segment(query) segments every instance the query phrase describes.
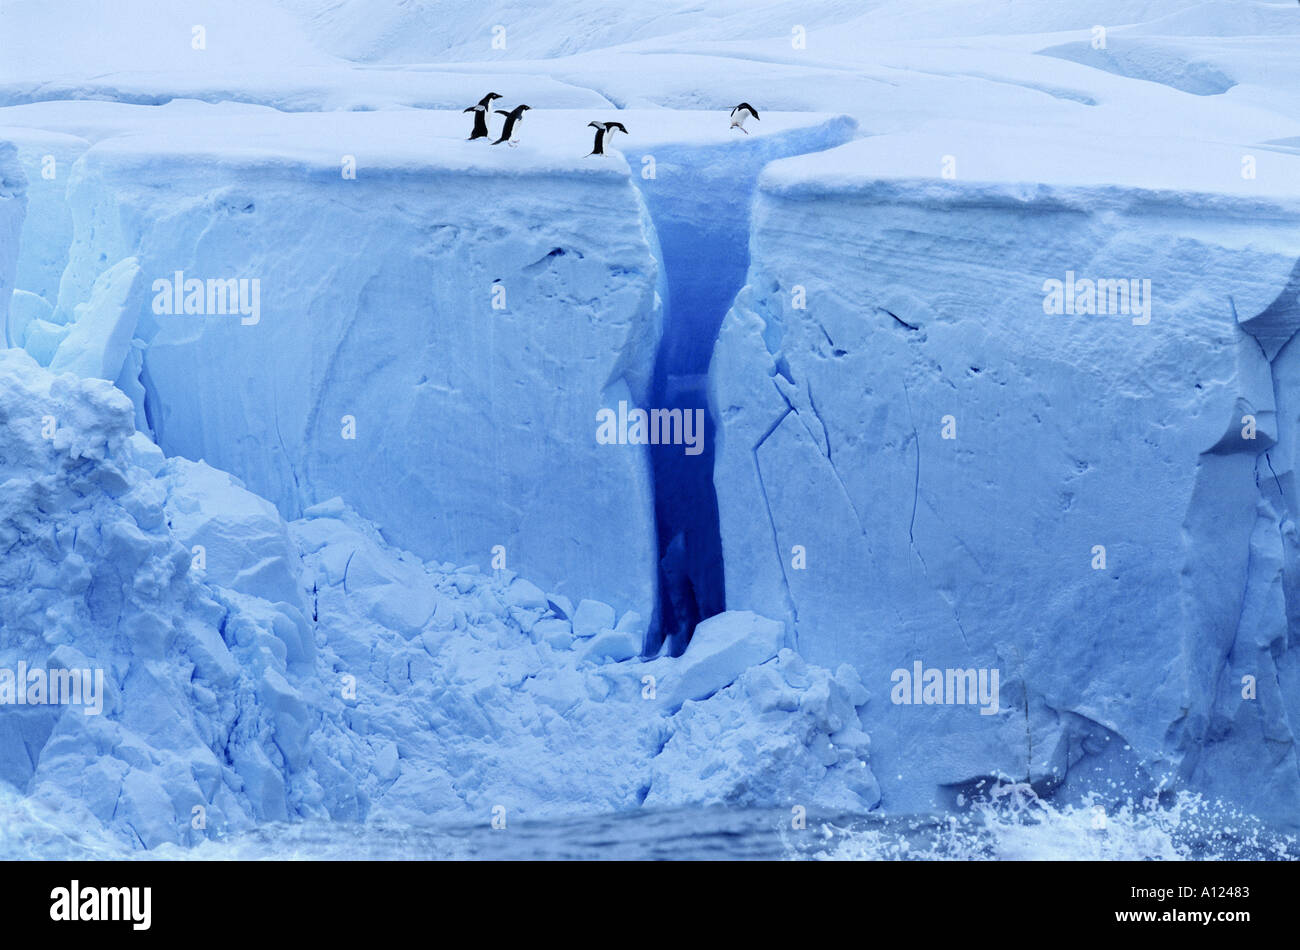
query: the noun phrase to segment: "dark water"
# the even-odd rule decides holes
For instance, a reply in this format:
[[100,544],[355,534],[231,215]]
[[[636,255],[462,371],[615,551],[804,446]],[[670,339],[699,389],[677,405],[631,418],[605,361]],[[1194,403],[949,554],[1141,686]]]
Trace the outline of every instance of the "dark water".
[[1036,859],[1119,860],[1183,860],[1212,859],[1291,860],[1298,852],[1295,840],[1267,829],[1250,819],[1204,806],[1179,806],[1127,811],[1101,819],[1090,809],[1056,810],[1038,803],[1031,807],[1005,806],[976,809],[960,815],[882,816],[808,815],[805,828],[795,828],[789,810],[694,808],[514,823],[499,831],[483,824],[420,828],[379,824],[351,825],[324,822],[270,826],[188,851],[164,849],[158,857],[423,860],[430,859],[545,860],[963,860]]
[[1298,841],[1231,809],[1187,795],[1165,803],[1141,803],[1108,810],[1084,806],[1059,807],[1039,799],[1026,786],[1006,786],[993,801],[981,802],[960,813],[898,816],[809,813],[800,828],[790,810],[703,807],[530,821],[510,821],[505,829],[493,829],[486,823],[431,822],[420,826],[319,821],[270,824],[190,848],[168,845],[146,852],[69,823],[60,813],[43,812],[20,797],[0,796],[0,858],[142,858],[228,860],[479,860],[1199,860],[1203,859],[1294,860],[1300,853]]

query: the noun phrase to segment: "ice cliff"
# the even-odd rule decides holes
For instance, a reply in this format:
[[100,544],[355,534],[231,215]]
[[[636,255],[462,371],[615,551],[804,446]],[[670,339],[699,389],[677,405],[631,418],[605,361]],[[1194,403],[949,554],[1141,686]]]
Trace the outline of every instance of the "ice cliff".
[[[621,399],[644,405],[659,334],[656,271],[642,206],[619,158],[588,167],[561,155],[539,128],[540,145],[515,149],[433,139],[465,136],[464,117],[425,113],[285,116],[270,110],[238,111],[104,139],[82,155],[67,186],[75,233],[53,320],[75,326],[77,306],[118,308],[137,343],[140,366],[126,365],[123,389],[139,389],[142,415],[163,450],[229,470],[289,515],[339,493],[397,543],[420,553],[486,563],[499,547],[509,567],[527,570],[559,591],[616,590],[620,606],[652,617],[655,604],[652,492],[646,458],[636,448],[599,446],[594,439],[596,411]],[[212,313],[205,289],[189,312],[179,282],[244,281],[246,312],[237,314],[234,296]],[[106,268],[134,258],[141,278],[128,288],[94,287]]]
[[[205,461],[236,474],[288,516],[339,493],[396,542],[422,554],[485,563],[494,558],[564,591],[604,590],[655,629],[659,566],[670,541],[697,519],[713,533],[711,544],[691,538],[691,575],[702,602],[680,620],[678,653],[695,622],[723,608],[715,519],[702,513],[711,505],[711,432],[698,460],[669,445],[654,460],[646,446],[597,444],[595,414],[617,404],[704,407],[701,380],[716,327],[745,271],[748,203],[758,171],[771,159],[841,144],[854,133],[847,117],[772,113],[743,141],[705,114],[625,111],[619,116],[634,132],[631,170],[612,139],[610,155],[584,159],[586,114],[548,109],[526,119],[519,150],[465,142],[466,120],[460,113],[416,112],[288,115],[258,106],[175,103],[162,107],[87,102],[37,104],[0,110],[36,181],[20,262],[23,315],[10,321],[10,339],[53,368],[114,380],[137,404],[137,422],[167,453]],[[661,299],[676,300],[670,327],[661,327]],[[202,281],[201,299],[187,304],[187,281]],[[217,312],[209,312],[208,289],[217,281]]]
[[[1091,787],[1121,797],[1186,783],[1290,822],[1300,795],[1293,724],[1300,687],[1292,633],[1300,594],[1296,557],[1294,331],[1299,324],[1300,198],[1295,158],[1260,151],[1256,179],[1241,175],[1243,148],[1148,140],[1132,153],[955,123],[776,163],[763,175],[757,200],[748,281],[724,324],[711,364],[712,401],[719,427],[717,483],[728,603],[785,619],[795,647],[813,662],[850,661],[876,696],[866,721],[886,803],[891,808],[933,808],[995,775],[1070,794]],[[1000,670],[1002,702],[995,716],[966,705],[910,705],[889,700],[893,672],[924,667]],[[1053,309],[1051,281],[1070,282],[1078,309]],[[1119,282],[1147,293],[1146,314],[1118,298]],[[1086,281],[1100,290],[1098,312],[1087,313]]]
[[17,150],[12,143],[0,141],[0,319],[7,326],[11,298],[14,290],[22,226],[27,205],[26,178],[22,166],[17,157]]

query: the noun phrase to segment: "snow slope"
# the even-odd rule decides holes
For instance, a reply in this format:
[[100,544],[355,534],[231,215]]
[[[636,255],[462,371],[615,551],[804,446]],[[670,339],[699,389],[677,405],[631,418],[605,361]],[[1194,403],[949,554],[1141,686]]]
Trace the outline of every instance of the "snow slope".
[[[717,485],[729,604],[785,617],[800,651],[815,661],[851,659],[872,691],[888,691],[894,670],[912,667],[1001,669],[1001,711],[987,717],[968,706],[876,704],[868,719],[886,802],[893,808],[933,808],[949,790],[995,774],[1078,789],[1110,782],[1133,793],[1186,779],[1281,820],[1292,821],[1300,789],[1290,718],[1297,687],[1287,625],[1297,599],[1290,458],[1294,419],[1277,414],[1300,310],[1294,275],[1300,258],[1300,166],[1295,158],[1261,153],[1256,180],[1241,178],[1241,148],[1143,140],[1129,151],[973,125],[945,125],[775,163],[760,181],[748,282],[724,324],[711,367],[714,412],[720,422]],[[1150,314],[1045,314],[1046,282],[1069,274],[1150,282]],[[1250,777],[1205,762],[1247,751],[1259,765]],[[1258,680],[1259,700],[1241,700],[1242,675]],[[941,177],[945,150],[959,155],[954,180]]]
[[659,40],[701,36],[758,38],[789,31],[792,23],[820,24],[842,22],[861,9],[861,0],[832,0],[810,6],[801,0],[660,0],[641,6],[614,5],[604,0],[507,0],[489,6],[469,0],[447,0],[437,3],[394,4],[363,0],[323,3],[318,0],[281,0],[284,7],[301,15],[309,36],[323,48],[353,61],[405,63],[553,58],[653,38]]
[[[9,0],[0,9],[0,104],[56,100],[102,99],[153,105],[183,98],[265,104],[293,111],[372,109],[400,106],[447,109],[476,102],[484,93],[475,77],[436,69],[402,70],[360,67],[321,50],[309,36],[299,18],[264,0],[196,0],[161,4],[153,0],[116,0],[112,5],[93,0]],[[543,75],[515,77],[513,91],[554,107],[596,107],[606,103],[597,93],[568,86]]]

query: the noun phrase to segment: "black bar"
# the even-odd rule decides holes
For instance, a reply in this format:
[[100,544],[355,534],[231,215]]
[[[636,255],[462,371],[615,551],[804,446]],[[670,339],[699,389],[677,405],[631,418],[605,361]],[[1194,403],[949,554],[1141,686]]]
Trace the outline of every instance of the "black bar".
[[[681,935],[697,940],[699,926],[736,934],[784,920],[800,929],[810,925],[860,933],[864,940],[911,920],[930,939],[943,936],[970,939],[983,935],[1119,935],[1126,931],[1178,940],[1195,931],[1226,939],[1289,923],[1298,876],[1292,863],[1036,862],[680,862],[569,862],[560,869],[531,862],[138,862],[13,862],[0,864],[0,906],[6,935],[31,934],[202,939],[242,931],[262,939],[397,936],[415,925],[432,943],[468,926],[496,939],[515,930],[537,937],[546,921],[561,923],[565,933],[655,933],[668,940],[679,913],[694,918]],[[149,929],[137,931],[131,921],[52,921],[52,892],[75,881],[80,887],[150,887]],[[1246,919],[1188,919],[1202,913],[1244,915]],[[1134,913],[1154,913],[1151,920],[1119,918]]]

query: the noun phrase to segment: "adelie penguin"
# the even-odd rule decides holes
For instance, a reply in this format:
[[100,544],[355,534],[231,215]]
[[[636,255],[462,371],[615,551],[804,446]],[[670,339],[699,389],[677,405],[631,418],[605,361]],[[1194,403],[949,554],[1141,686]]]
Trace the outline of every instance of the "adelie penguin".
[[604,140],[607,135],[617,131],[627,134],[626,128],[620,122],[602,122],[592,121],[588,126],[596,129],[593,151],[587,157],[604,154]]
[[501,137],[491,144],[495,145],[506,141],[512,148],[518,143],[512,138],[516,124],[522,120],[523,113],[532,107],[525,105],[521,105],[508,112],[504,110],[496,110],[497,113],[506,116]]
[[740,128],[742,132],[748,133],[743,124],[751,117],[761,121],[756,109],[746,102],[742,102],[733,108],[731,112],[731,121],[730,128]]
[[473,130],[469,140],[474,140],[488,137],[487,117],[491,109],[493,101],[502,97],[494,92],[485,96],[477,105],[466,108],[464,112],[474,112]]

